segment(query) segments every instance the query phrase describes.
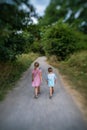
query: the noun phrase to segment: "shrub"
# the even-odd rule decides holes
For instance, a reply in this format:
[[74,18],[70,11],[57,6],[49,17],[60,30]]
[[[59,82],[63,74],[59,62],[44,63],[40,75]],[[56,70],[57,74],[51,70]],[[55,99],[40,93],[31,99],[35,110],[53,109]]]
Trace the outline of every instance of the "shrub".
[[43,34],[42,41],[44,50],[46,54],[51,54],[49,55],[53,54],[51,55],[56,55],[58,56],[60,60],[64,60],[77,49],[77,46],[76,41],[77,43],[77,38],[75,34],[74,35],[74,31],[70,28],[69,27],[67,24],[62,24],[58,23],[54,25],[46,30],[47,31]]
[[82,33],[83,32],[76,32],[78,31],[75,32],[76,36],[79,40],[77,44],[77,47],[78,51],[83,50],[87,50],[87,35]]
[[14,33],[13,32],[8,35],[3,36],[2,40],[0,42],[1,42],[0,45],[0,60],[2,61],[6,61],[10,60],[11,61],[16,59],[16,56],[21,54],[24,53],[28,52],[29,54],[31,43],[32,45],[33,39],[32,35],[29,35],[31,34],[27,32],[17,33],[18,32]]
[[31,45],[31,50],[36,53],[36,52],[42,54],[44,54],[44,51],[42,46],[40,40],[36,41]]
[[8,60],[14,60],[15,59],[17,54],[21,54],[24,50],[25,39],[21,36],[23,35],[17,35],[19,34],[15,35],[17,34],[11,34],[7,40],[8,41],[4,40],[3,45],[1,42],[0,51],[0,59],[5,61]]

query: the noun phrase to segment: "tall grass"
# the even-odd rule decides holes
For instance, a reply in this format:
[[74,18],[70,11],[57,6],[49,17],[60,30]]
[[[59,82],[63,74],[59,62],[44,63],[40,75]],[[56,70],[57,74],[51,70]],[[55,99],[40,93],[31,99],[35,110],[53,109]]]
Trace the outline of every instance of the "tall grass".
[[12,63],[11,62],[5,63],[0,63],[0,100],[2,100],[5,96],[9,89],[10,91],[14,86],[14,85],[19,78],[20,78],[22,73],[25,71],[26,71],[26,70],[31,64],[38,56],[38,54],[31,53],[29,54],[23,54],[17,58],[17,61]]
[[81,50],[87,50],[87,35],[80,32],[75,31],[75,34],[78,39],[77,47],[78,51]]
[[68,61],[62,62],[60,63],[58,67],[61,72],[66,75],[67,75],[67,78],[71,81],[73,85],[72,84],[73,88],[75,88],[77,90],[87,99],[87,51],[81,51],[83,52],[79,52],[72,55]]
[[73,89],[74,89],[80,92],[82,96],[83,95],[87,100],[87,51],[82,51],[80,52],[74,53],[68,60],[59,62],[56,57],[57,56],[52,56],[49,58],[50,64],[56,67],[60,72],[62,74],[66,76],[66,81],[67,79],[70,83]]

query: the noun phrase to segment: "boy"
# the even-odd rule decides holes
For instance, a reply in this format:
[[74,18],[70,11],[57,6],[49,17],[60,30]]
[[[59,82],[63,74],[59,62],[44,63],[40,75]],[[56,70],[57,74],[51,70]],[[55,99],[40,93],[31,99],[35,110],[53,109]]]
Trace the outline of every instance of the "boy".
[[53,72],[53,70],[50,66],[48,69],[47,82],[48,85],[50,89],[50,94],[49,98],[51,99],[54,92],[54,86],[56,82],[56,76]]

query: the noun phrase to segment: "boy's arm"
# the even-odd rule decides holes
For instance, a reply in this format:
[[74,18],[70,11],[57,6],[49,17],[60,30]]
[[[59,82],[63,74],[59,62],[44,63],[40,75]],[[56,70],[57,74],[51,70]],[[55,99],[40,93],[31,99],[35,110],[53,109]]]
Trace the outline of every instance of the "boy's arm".
[[55,80],[55,85],[56,83],[56,78]]
[[56,79],[57,79],[55,74],[55,85],[56,83]]

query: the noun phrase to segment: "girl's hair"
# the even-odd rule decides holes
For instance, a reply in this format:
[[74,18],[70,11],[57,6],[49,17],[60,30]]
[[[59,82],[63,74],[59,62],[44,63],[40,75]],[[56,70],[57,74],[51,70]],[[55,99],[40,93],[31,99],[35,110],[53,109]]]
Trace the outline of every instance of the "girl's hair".
[[48,72],[52,72],[53,70],[50,66],[48,69]]
[[34,65],[35,67],[39,67],[39,63],[37,62],[35,62]]

